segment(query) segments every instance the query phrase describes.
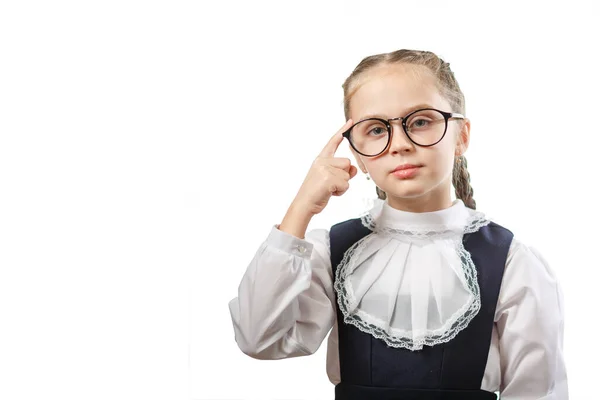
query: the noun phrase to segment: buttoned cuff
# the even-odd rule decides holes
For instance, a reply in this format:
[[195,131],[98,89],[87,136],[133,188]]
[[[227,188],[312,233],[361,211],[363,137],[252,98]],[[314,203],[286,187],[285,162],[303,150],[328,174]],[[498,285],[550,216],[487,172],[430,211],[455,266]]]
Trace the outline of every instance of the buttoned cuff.
[[314,245],[305,239],[302,239],[283,231],[279,230],[279,224],[275,224],[272,228],[267,240],[268,244],[280,250],[293,255],[310,259]]

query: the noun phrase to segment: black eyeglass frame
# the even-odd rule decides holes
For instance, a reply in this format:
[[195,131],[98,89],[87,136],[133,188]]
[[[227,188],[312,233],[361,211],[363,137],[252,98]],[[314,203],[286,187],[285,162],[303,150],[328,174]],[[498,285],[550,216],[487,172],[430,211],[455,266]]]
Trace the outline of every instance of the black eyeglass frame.
[[[391,126],[390,121],[401,120],[404,133],[412,143],[421,147],[430,147],[435,145],[443,139],[446,133],[448,125],[448,121],[451,119],[466,119],[463,115],[458,113],[446,112],[433,108],[424,108],[422,109],[416,110],[403,117],[398,117],[389,119],[375,118],[367,118],[357,122],[342,134],[348,141],[354,150],[365,157],[375,157],[383,153],[388,149],[393,133],[392,124]],[[426,110],[433,110],[438,112],[444,116],[445,122],[445,127],[444,132],[438,141],[429,145],[422,145],[414,141],[407,132],[406,120],[414,114]],[[374,155],[368,155],[363,153],[356,149],[356,148],[350,139],[350,131],[358,124],[368,120],[373,120],[381,122],[386,125],[388,132],[388,141],[382,151]]]

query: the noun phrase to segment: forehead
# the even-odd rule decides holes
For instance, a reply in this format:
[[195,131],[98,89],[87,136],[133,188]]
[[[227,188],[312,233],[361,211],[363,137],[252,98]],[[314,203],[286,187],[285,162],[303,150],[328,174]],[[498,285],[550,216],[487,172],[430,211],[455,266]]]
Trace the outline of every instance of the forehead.
[[427,104],[435,108],[445,110],[449,108],[449,104],[440,94],[436,86],[434,77],[424,67],[401,65],[378,67],[366,73],[358,83],[358,87],[350,101],[350,112],[352,120],[357,121],[368,115],[379,115],[391,118],[405,115],[412,106],[419,104]]

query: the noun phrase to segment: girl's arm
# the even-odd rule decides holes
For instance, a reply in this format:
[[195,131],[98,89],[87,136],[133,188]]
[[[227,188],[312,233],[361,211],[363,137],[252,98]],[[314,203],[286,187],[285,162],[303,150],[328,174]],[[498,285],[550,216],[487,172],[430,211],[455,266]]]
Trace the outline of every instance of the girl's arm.
[[237,344],[244,353],[256,359],[278,359],[309,355],[317,351],[335,321],[334,298],[329,245],[329,232],[324,229],[310,230],[303,239],[281,230],[275,224],[266,240],[262,243],[246,271],[238,288],[238,296],[229,302],[229,308],[232,320]]
[[500,391],[502,400],[568,400],[567,379],[563,354],[564,315],[562,294],[558,283],[546,260],[535,250],[514,239],[510,250],[496,311],[496,321],[499,337],[499,345],[502,380]]

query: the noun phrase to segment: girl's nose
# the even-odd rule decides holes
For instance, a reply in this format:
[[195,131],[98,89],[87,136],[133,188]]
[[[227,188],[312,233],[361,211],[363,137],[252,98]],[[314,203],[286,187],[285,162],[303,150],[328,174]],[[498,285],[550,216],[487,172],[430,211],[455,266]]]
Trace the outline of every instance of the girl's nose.
[[390,125],[392,129],[391,139],[388,152],[403,152],[415,149],[414,148],[414,145],[407,136],[402,126],[402,121],[391,121]]

